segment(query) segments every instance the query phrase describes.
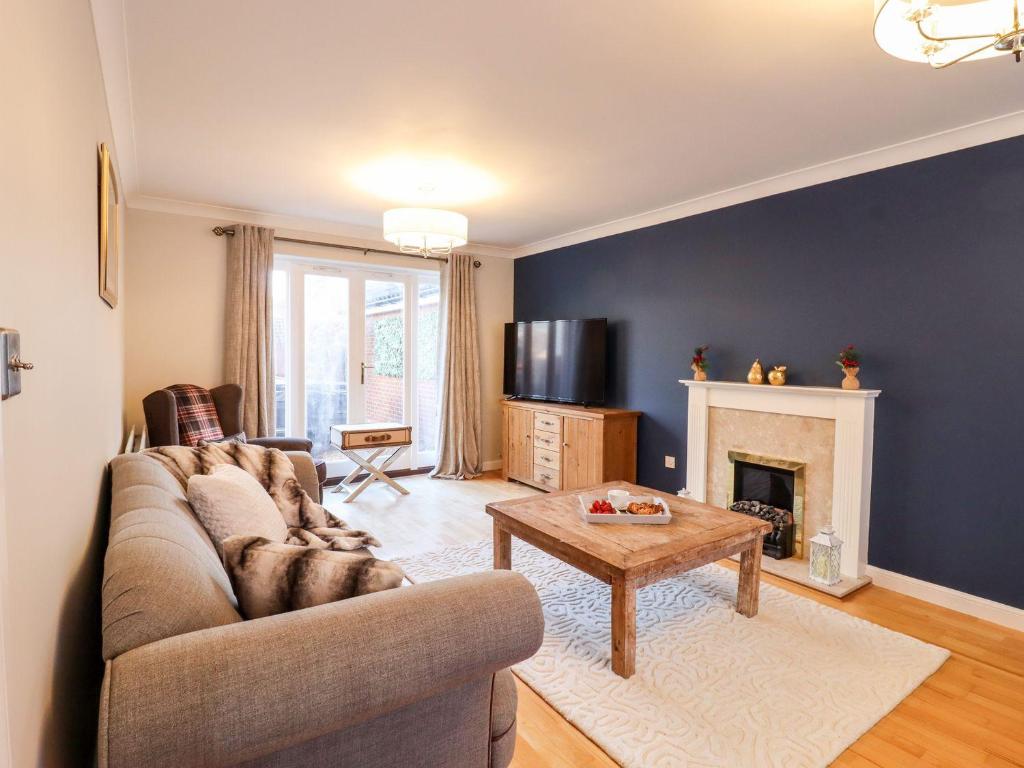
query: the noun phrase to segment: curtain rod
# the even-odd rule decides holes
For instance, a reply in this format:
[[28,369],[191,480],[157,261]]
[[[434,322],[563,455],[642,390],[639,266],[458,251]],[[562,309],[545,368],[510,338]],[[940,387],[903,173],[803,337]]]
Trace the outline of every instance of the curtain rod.
[[[447,263],[448,259],[442,256],[422,256],[394,251],[348,245],[326,242],[276,236],[275,234],[274,241],[335,248],[360,252],[364,255],[372,253],[436,261]],[[217,226],[212,231],[217,236],[232,236],[236,233],[233,228]],[[480,260],[473,260],[473,266],[479,269],[482,265]]]

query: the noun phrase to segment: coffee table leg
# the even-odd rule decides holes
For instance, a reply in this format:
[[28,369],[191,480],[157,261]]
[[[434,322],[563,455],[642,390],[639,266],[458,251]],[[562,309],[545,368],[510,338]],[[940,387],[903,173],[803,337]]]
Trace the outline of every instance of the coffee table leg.
[[636,624],[636,586],[620,579],[612,579],[612,614],[611,618],[612,640],[612,670],[621,677],[628,678],[634,674],[635,668]]
[[761,566],[763,538],[759,534],[754,540],[749,548],[741,552],[737,601],[737,611],[746,617],[751,618],[757,615],[759,602],[759,585]]
[[511,570],[511,534],[502,528],[496,519],[493,524],[494,558],[494,569]]

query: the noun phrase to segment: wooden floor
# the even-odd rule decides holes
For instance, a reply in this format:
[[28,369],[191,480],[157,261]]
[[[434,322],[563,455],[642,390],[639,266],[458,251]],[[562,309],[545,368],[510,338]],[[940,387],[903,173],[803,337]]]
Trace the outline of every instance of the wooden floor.
[[[764,581],[886,627],[950,649],[953,655],[944,666],[846,751],[833,765],[861,768],[900,766],[962,768],[1024,766],[1024,633],[1017,632],[875,586],[865,587],[842,601],[766,574]],[[525,496],[535,491],[524,486],[503,482],[495,472],[469,482],[431,480],[423,475],[399,479],[413,493],[403,498],[378,484],[352,504],[341,503],[342,496],[327,494],[326,504],[349,524],[372,531],[385,544],[379,553],[385,557],[405,556],[491,538],[491,525],[482,508],[490,501]],[[613,768],[617,764],[527,687],[520,683],[518,737],[514,768]],[[731,560],[720,564],[736,569]]]

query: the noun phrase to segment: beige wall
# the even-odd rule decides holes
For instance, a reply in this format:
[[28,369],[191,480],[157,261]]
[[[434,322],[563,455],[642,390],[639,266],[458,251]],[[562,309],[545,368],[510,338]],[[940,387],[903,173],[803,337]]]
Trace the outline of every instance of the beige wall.
[[1,596],[12,764],[19,767],[91,765],[102,663],[100,658],[98,593],[105,526],[106,462],[118,452],[122,432],[124,309],[111,310],[97,296],[97,143],[112,140],[88,0],[16,0],[4,4],[0,58],[4,110],[0,126],[0,143],[3,147],[0,217],[0,325],[21,330],[23,356],[37,367],[24,375],[24,393],[2,404],[2,504],[7,566],[6,591]]
[[[174,383],[193,383],[211,387],[222,382],[226,239],[213,236],[211,229],[228,221],[139,210],[128,211],[127,238],[132,258],[126,269],[127,312],[125,408],[128,420],[141,427],[144,422],[141,401],[150,391]],[[500,401],[502,384],[503,324],[512,320],[513,260],[481,256],[482,267],[477,273],[484,411],[485,461],[496,462],[500,457]],[[282,254],[397,267],[421,266],[407,258],[370,255],[319,247],[289,244],[280,246]],[[278,229],[279,234],[308,239],[344,242],[336,237]],[[385,247],[382,243],[357,243]]]

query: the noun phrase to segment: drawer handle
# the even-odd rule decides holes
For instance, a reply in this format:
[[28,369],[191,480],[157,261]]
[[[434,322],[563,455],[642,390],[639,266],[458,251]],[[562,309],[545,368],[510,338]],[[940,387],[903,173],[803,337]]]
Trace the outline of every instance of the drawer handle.
[[550,463],[551,459],[550,457],[544,456],[539,457],[544,461]]
[[545,481],[551,481],[552,479],[551,475],[545,474],[541,474],[541,479]]

